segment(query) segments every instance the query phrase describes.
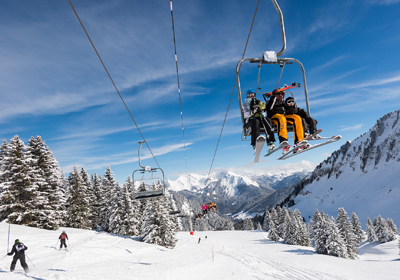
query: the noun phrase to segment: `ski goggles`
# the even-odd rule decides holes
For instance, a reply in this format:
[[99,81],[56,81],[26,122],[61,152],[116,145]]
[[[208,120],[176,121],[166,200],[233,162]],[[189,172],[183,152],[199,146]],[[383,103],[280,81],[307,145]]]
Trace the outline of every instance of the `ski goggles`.
[[255,93],[248,93],[247,96],[247,98],[251,98],[255,97]]
[[295,105],[295,101],[294,100],[291,100],[287,101],[288,106],[289,105],[293,105],[291,104]]

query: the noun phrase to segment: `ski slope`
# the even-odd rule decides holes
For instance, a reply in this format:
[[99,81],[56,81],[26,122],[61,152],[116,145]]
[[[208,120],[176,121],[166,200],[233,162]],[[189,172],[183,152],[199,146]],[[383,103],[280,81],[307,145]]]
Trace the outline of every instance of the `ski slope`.
[[[8,272],[12,258],[8,255],[0,260],[0,279],[147,279],[177,280],[182,279],[299,279],[319,280],[324,279],[400,279],[400,259],[398,253],[397,240],[386,244],[370,243],[363,243],[359,251],[359,260],[351,260],[316,254],[311,247],[292,246],[266,240],[267,232],[257,231],[229,231],[195,232],[193,237],[187,232],[178,233],[179,242],[174,250],[140,242],[135,238],[111,235],[106,233],[65,228],[55,231],[51,231],[15,225],[11,225],[10,250],[14,240],[18,238],[29,247],[26,253],[35,266],[27,259],[31,271],[26,276],[18,262],[14,273]],[[7,248],[8,224],[0,223],[1,258],[6,254]],[[63,229],[65,229],[69,237],[69,251],[58,250],[58,237]]]

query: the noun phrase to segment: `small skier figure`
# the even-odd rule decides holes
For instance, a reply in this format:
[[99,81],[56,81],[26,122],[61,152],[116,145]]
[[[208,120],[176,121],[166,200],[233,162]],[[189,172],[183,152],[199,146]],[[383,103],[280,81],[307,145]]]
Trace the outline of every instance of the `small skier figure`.
[[216,204],[214,204],[211,200],[208,205],[208,207],[210,212],[210,214],[213,210],[215,214],[216,212]]
[[199,237],[198,244],[200,243],[201,239],[201,237]]
[[61,250],[63,245],[64,245],[66,250],[67,250],[66,239],[68,239],[68,237],[65,231],[64,230],[60,236],[59,235],[60,243],[61,243],[60,246],[60,250]]
[[21,242],[17,239],[16,239],[11,251],[7,255],[11,256],[12,255],[15,253],[11,264],[10,271],[13,272],[17,261],[20,260],[21,265],[26,273],[30,272],[29,271],[29,268],[25,260],[25,255],[24,251],[28,249],[28,247],[26,246]]

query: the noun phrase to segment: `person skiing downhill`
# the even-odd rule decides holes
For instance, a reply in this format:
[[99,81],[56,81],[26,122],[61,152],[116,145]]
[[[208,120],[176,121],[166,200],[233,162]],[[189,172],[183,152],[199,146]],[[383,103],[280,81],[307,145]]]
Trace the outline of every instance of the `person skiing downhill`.
[[268,149],[271,151],[275,148],[275,143],[274,145],[275,139],[274,134],[272,130],[272,124],[270,119],[264,117],[263,112],[266,107],[263,102],[256,99],[256,94],[254,90],[250,89],[247,92],[243,110],[244,114],[244,118],[247,119],[247,126],[251,126],[251,144],[254,150],[255,148],[257,139],[260,135],[260,126],[264,127],[266,131]]
[[64,230],[60,236],[59,235],[60,243],[60,248],[61,250],[63,245],[65,246],[65,250],[66,248],[67,250],[66,239],[68,239],[68,237],[65,231]]
[[[286,142],[288,141],[287,124],[288,123],[292,124],[294,128],[294,136],[295,140],[294,142],[295,146],[304,140],[304,132],[301,117],[297,115],[293,114],[286,114],[286,106],[284,101],[284,97],[285,91],[280,91],[275,89],[272,93],[269,101],[266,107],[268,117],[276,124],[279,137],[280,143]],[[288,144],[283,150],[283,154],[290,152],[293,148]]]
[[17,261],[20,260],[20,263],[26,273],[30,272],[29,271],[29,268],[25,260],[25,251],[29,248],[23,244],[23,243],[18,240],[20,239],[16,239],[11,251],[7,255],[11,256],[15,253],[11,264],[10,271],[13,272]]

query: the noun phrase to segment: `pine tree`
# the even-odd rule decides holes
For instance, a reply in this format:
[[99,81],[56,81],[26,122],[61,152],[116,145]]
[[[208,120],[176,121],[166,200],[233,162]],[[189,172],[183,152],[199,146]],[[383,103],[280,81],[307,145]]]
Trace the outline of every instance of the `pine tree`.
[[376,235],[380,243],[385,243],[391,241],[395,239],[395,236],[392,231],[389,227],[385,220],[379,215],[379,216],[374,218],[374,222],[373,223]]
[[254,230],[254,228],[252,220],[250,218],[246,218],[244,221],[243,226],[243,230],[248,231]]
[[59,165],[50,149],[39,135],[35,137],[31,137],[28,141],[27,150],[32,154],[32,160],[31,164],[32,168],[36,168],[41,179],[41,183],[39,183],[39,192],[46,198],[42,205],[42,208],[45,214],[46,218],[42,220],[42,227],[48,229],[57,229],[59,225],[63,225],[65,215],[64,206],[66,201],[65,198],[65,190],[66,180],[64,174],[60,169]]
[[285,222],[286,220],[286,216],[288,213],[288,211],[286,207],[278,208],[277,206],[278,219],[278,223],[279,223],[277,227],[277,232],[280,237],[284,239],[285,229],[287,226]]
[[393,234],[396,235],[397,235],[398,230],[396,225],[394,223],[392,219],[391,218],[387,218],[387,220],[386,220],[389,227],[392,231]]
[[109,166],[107,166],[106,171],[102,179],[101,193],[100,212],[99,210],[100,222],[101,228],[105,231],[109,231],[109,221],[111,213],[111,202],[115,197],[117,195],[116,190],[118,186],[118,182],[114,178],[114,176]]
[[67,226],[75,228],[84,229],[91,229],[89,200],[86,192],[85,185],[75,165],[73,169],[70,173],[68,179],[69,186],[68,190],[67,209]]
[[297,241],[297,245],[306,246],[308,247],[311,246],[311,242],[310,237],[308,230],[306,226],[299,210],[297,209],[295,209],[293,215],[296,222],[297,228],[297,236],[296,234]]
[[352,226],[349,220],[347,213],[343,208],[339,208],[338,211],[337,223],[339,231],[341,235],[345,242],[347,249],[347,253],[350,259],[356,259],[357,257],[357,245],[356,238],[353,232],[354,231]]
[[280,238],[276,231],[276,227],[274,221],[272,220],[270,220],[269,228],[269,232],[268,237],[269,239],[276,242],[280,240]]
[[226,219],[223,230],[235,230],[234,225],[234,224],[230,219]]
[[96,172],[93,174],[91,174],[92,195],[92,200],[90,204],[91,210],[93,214],[91,224],[92,222],[93,228],[95,228],[100,227],[101,223],[101,217],[100,213],[101,209],[101,204],[102,200],[101,193],[102,183],[101,176],[96,174]]
[[367,238],[368,242],[372,242],[377,240],[378,239],[375,233],[375,230],[373,225],[369,217],[367,217],[367,221],[366,230]]
[[269,227],[270,215],[270,211],[269,213],[268,209],[266,209],[263,222],[263,230],[268,231],[269,231]]
[[39,184],[43,183],[43,179],[38,172],[38,168],[33,168],[31,164],[33,160],[30,153],[21,139],[17,135],[12,138],[7,146],[6,152],[3,149],[3,157],[1,171],[0,189],[2,189],[0,200],[0,216],[2,220],[7,218],[7,222],[35,227],[42,227],[41,220],[45,218],[46,213],[42,209],[42,205],[46,204],[46,199],[39,191]]
[[[143,221],[141,229],[141,233],[139,239],[143,242],[160,245],[169,248],[174,248],[177,241],[176,236],[176,232],[178,229],[177,217],[168,214],[172,209],[168,200],[164,195],[158,198],[154,198],[145,200],[146,204],[143,214]],[[158,185],[157,188],[163,187]]]
[[333,217],[330,221],[329,227],[330,227],[329,235],[326,242],[326,247],[329,253],[330,254],[339,257],[344,258],[348,258],[349,256],[347,252],[347,248],[346,244],[341,235],[335,221]]
[[365,239],[363,230],[362,230],[360,222],[358,217],[355,212],[352,212],[351,222],[353,230],[354,235],[355,237],[356,245],[359,246],[361,242]]
[[322,254],[328,254],[327,243],[328,238],[330,233],[329,229],[330,223],[329,217],[326,216],[323,211],[319,212],[317,209],[314,213],[314,214],[310,223],[310,235],[311,235],[314,242],[314,245],[317,253]]

